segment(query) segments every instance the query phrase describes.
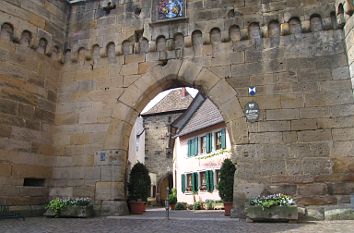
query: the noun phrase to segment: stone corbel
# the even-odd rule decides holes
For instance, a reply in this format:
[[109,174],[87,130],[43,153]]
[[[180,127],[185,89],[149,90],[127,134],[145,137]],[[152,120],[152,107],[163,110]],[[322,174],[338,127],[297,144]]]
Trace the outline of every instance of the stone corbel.
[[308,33],[311,32],[311,21],[309,20],[302,20],[301,23],[302,32],[304,33]]
[[184,42],[185,40],[185,47],[190,48],[188,47],[192,47],[192,36],[190,35],[186,36],[185,36]]
[[282,36],[286,36],[290,34],[290,32],[289,23],[284,23],[280,24],[280,35]]
[[107,56],[106,47],[101,47],[99,51],[99,54],[101,58],[105,58]]

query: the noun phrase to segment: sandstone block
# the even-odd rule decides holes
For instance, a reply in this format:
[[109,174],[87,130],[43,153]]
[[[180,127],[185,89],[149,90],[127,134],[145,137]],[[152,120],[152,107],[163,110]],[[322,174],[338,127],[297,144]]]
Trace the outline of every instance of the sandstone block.
[[82,145],[91,143],[91,135],[88,133],[85,133],[81,134],[75,134],[71,136],[70,137],[70,144],[73,145]]
[[317,129],[317,121],[314,119],[303,119],[299,120],[292,120],[291,123],[291,130],[304,130]]
[[0,137],[10,137],[12,129],[11,126],[7,126],[7,125],[0,124]]
[[332,135],[331,130],[327,129],[322,129],[324,130],[313,130],[299,131],[298,134],[298,141],[301,142],[307,142],[324,141],[328,141],[332,140]]
[[337,157],[341,157],[352,156],[354,153],[354,141],[341,141],[337,142],[334,142],[333,146],[332,155],[332,156]]
[[307,206],[312,205],[330,205],[338,203],[336,197],[332,196],[314,196],[312,197],[305,197],[297,198],[296,201],[298,204],[299,205]]
[[138,74],[138,63],[132,63],[124,65],[123,64],[121,71],[120,70],[120,75],[131,75]]
[[333,172],[336,173],[350,173],[354,171],[354,157],[338,157],[332,159],[333,161]]
[[299,119],[300,115],[299,114],[299,110],[297,109],[278,109],[276,110],[267,110],[266,113],[266,119],[269,120],[286,120]]
[[305,108],[300,108],[300,117],[303,118],[318,118],[318,116],[325,117],[329,117],[330,115],[330,111],[328,107],[307,107]]
[[328,189],[328,193],[331,195],[346,195],[354,193],[354,183],[329,183],[328,185],[327,183]]
[[124,183],[122,182],[98,182],[96,183],[95,196],[96,200],[104,201],[108,201],[110,200],[112,201],[118,199],[124,199],[125,195],[124,194]]
[[12,170],[12,175],[18,177],[22,177],[41,178],[50,178],[52,174],[52,168],[43,166],[29,165],[20,165],[14,164]]
[[333,140],[336,141],[343,141],[354,140],[354,128],[343,128],[341,129],[334,129],[332,130],[333,136]]
[[125,64],[134,63],[140,63],[145,61],[145,55],[143,54],[129,54],[131,55],[126,55],[124,56],[124,60]]
[[57,187],[53,188],[50,188],[49,192],[49,196],[54,197],[72,197],[73,195],[73,187]]
[[303,164],[302,166],[304,174],[316,175],[329,174],[330,174],[332,169],[332,165],[330,160],[326,158],[304,158],[303,160]]
[[327,192],[327,188],[326,184],[318,183],[313,183],[315,184],[298,185],[297,191],[299,195],[308,196],[321,195],[325,195]]
[[297,142],[297,133],[295,132],[283,132],[283,141],[285,144]]
[[11,176],[11,174],[12,166],[9,164],[0,163],[0,176]]
[[271,185],[266,187],[265,192],[271,194],[280,193],[290,195],[295,195],[296,193],[296,189],[297,189],[296,185],[289,185],[285,184],[283,185]]
[[273,132],[284,131],[289,131],[290,129],[290,121],[266,121],[264,122],[258,122],[257,124],[258,132],[265,132],[269,131],[270,132],[275,131]]
[[250,133],[249,136],[250,143],[281,143],[282,141],[282,133],[280,132],[265,132],[261,133]]

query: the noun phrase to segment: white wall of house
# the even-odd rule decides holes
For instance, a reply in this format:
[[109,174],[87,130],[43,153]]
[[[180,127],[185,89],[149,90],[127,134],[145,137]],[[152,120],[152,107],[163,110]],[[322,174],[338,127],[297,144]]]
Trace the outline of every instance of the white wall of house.
[[[178,202],[187,202],[188,204],[192,204],[196,201],[204,201],[208,199],[215,200],[220,200],[219,194],[217,188],[217,178],[216,171],[220,169],[223,161],[227,158],[230,158],[231,154],[230,150],[231,146],[229,135],[226,129],[226,149],[222,150],[215,150],[215,133],[226,127],[224,125],[217,128],[213,127],[204,130],[200,133],[192,135],[183,136],[182,138],[176,138],[174,152],[174,183],[177,189],[177,194]],[[205,134],[211,132],[213,133],[213,148],[212,152],[208,153],[202,153],[201,151],[200,142],[198,148],[198,155],[194,157],[188,157],[188,140],[193,138],[198,137],[199,141],[201,137],[207,135]],[[198,193],[193,194],[193,192],[189,191],[182,192],[182,175],[190,174],[198,171]],[[210,171],[208,170],[212,170],[214,175],[214,184],[215,186],[213,192],[203,191],[199,189],[201,185],[201,180],[200,172]],[[188,186],[186,179],[186,185]]]
[[129,153],[128,160],[130,163],[132,168],[139,160],[142,163],[146,162],[145,161],[145,134],[143,126],[143,119],[142,117],[138,117],[134,125],[130,136],[129,143]]
[[[131,169],[138,161],[142,163],[145,163],[145,133],[143,125],[143,119],[142,117],[138,117],[134,125],[130,136],[129,143],[129,150],[128,161],[130,165],[129,168]],[[153,188],[157,186],[156,175],[155,173],[149,173],[151,180],[151,196],[153,196]]]

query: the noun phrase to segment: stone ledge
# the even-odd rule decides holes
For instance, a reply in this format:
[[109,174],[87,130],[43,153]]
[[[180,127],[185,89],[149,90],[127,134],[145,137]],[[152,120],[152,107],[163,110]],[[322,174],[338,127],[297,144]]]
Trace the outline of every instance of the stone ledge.
[[297,206],[276,206],[269,208],[263,208],[259,206],[250,206],[245,209],[246,215],[246,221],[297,221],[298,219],[298,210]]

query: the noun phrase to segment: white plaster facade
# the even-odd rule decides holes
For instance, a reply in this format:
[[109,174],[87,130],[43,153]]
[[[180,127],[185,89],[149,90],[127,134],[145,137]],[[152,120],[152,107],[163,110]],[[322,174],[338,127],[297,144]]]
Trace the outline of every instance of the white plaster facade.
[[[226,148],[224,149],[215,150],[215,134],[221,130],[226,128],[223,123],[215,126],[209,127],[198,132],[194,132],[185,136],[176,138],[174,152],[174,182],[177,189],[177,196],[178,202],[185,202],[192,205],[195,201],[216,200],[220,200],[219,194],[217,188],[217,171],[221,168],[223,160],[231,157],[231,145],[228,132],[225,129],[226,135]],[[197,137],[199,142],[207,133],[213,133],[212,142],[213,148],[211,153],[202,153],[200,143],[198,143],[198,155],[193,157],[188,157],[188,140]],[[182,193],[182,176],[196,172],[198,173],[198,192],[186,191]],[[201,172],[209,171],[209,170],[213,171],[214,187],[213,192],[201,191]],[[188,185],[187,179],[185,184]]]
[[131,165],[131,168],[135,163],[139,162],[144,163],[145,161],[145,131],[143,125],[143,118],[139,116],[136,120],[131,133],[129,141],[129,153],[128,160]]

